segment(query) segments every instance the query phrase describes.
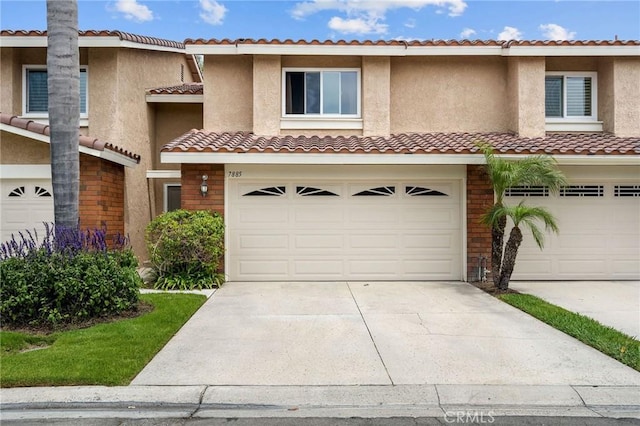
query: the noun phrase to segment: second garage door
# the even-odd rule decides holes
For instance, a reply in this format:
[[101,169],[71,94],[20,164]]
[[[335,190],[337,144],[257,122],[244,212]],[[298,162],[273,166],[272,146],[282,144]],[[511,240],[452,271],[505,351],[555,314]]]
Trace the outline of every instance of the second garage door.
[[461,250],[460,183],[456,181],[387,180],[342,182],[327,180],[312,180],[281,181],[272,179],[255,181],[231,181],[229,185],[228,238],[228,269],[231,281],[317,280],[462,280]]
[[51,179],[4,179],[0,181],[1,200],[0,221],[0,240],[4,242],[11,239],[12,233],[18,239],[20,232],[37,230],[41,240],[45,233],[44,222],[52,223],[54,219]]

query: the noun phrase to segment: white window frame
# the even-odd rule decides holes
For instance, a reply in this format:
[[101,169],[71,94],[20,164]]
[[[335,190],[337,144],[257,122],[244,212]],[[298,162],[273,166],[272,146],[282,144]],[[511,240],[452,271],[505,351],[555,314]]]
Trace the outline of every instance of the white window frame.
[[[603,131],[602,121],[597,121],[598,113],[597,109],[598,97],[597,72],[575,72],[551,71],[545,73],[545,77],[550,76],[559,76],[563,77],[563,103],[562,107],[563,111],[563,117],[546,117],[546,110],[545,113],[545,131]],[[581,117],[567,116],[566,92],[567,88],[566,77],[587,77],[591,78],[591,115]]]
[[[27,112],[27,89],[28,88],[27,73],[30,70],[47,70],[47,65],[22,65],[22,117],[32,119],[36,121],[48,124],[48,112]],[[84,127],[88,126],[89,96],[89,73],[88,66],[82,64],[79,68],[85,72],[87,81],[86,94],[86,113],[80,113],[80,126]]]
[[168,188],[171,187],[181,187],[181,183],[177,182],[173,183],[167,183],[163,184],[163,212],[167,213],[168,209]]
[[[281,129],[362,129],[361,107],[362,101],[361,68],[340,68],[322,67],[316,68],[294,67],[287,67],[282,69],[281,88],[281,112]],[[324,114],[321,112],[317,114],[286,114],[286,74],[289,72],[333,72],[356,72],[356,114]],[[323,94],[321,82],[320,99],[320,107],[322,112],[322,98]]]

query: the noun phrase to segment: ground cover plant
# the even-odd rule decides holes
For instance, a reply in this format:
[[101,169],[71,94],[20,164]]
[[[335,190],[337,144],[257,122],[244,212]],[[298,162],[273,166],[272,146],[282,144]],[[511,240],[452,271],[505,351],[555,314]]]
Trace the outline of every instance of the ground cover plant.
[[224,280],[224,276],[218,272],[224,253],[224,221],[219,214],[208,211],[198,211],[176,210],[157,216],[147,227],[145,236],[151,264],[156,274],[155,288],[166,290],[187,290],[220,287]]
[[531,295],[514,292],[496,295],[498,298],[590,346],[636,370],[640,371],[640,341],[610,327],[603,325],[595,320],[580,314],[571,312]]
[[65,324],[81,322],[98,317],[115,315],[136,308],[141,280],[136,271],[137,261],[125,237],[116,236],[113,241],[108,241],[106,229],[85,230],[47,225],[45,237],[40,241],[36,232],[25,232],[0,245],[0,314],[3,326],[57,327]]
[[102,323],[86,328],[55,332],[48,335],[37,334],[21,331],[0,331],[0,387],[35,386],[89,385],[127,385],[206,300],[205,296],[192,294],[148,294],[141,296],[141,300],[153,307],[152,311],[138,317]]

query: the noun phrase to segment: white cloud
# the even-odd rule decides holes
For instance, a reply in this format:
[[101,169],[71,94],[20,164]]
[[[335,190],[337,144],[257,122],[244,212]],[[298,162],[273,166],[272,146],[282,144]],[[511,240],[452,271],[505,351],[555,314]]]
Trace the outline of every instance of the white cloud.
[[408,28],[415,28],[416,24],[416,23],[415,19],[411,18],[406,21],[408,22],[405,22],[404,26]]
[[201,11],[199,15],[203,21],[212,25],[221,25],[227,10],[225,6],[219,3],[215,0],[199,0]]
[[[329,26],[334,30],[347,33],[357,32],[362,34],[367,33],[375,33],[382,34],[387,32],[388,25],[382,23],[385,19],[386,13],[391,10],[406,8],[417,10],[427,6],[447,7],[450,16],[460,16],[468,6],[464,0],[378,0],[374,1],[368,0],[310,0],[297,3],[291,12],[292,17],[296,19],[302,19],[313,14],[324,11],[337,11],[346,14],[344,18],[335,16],[330,19]],[[413,24],[409,21],[407,27]],[[357,27],[358,31],[354,31]]]
[[508,26],[505,26],[503,30],[503,31],[498,34],[498,40],[502,40],[506,41],[511,40],[519,40],[521,39],[523,34],[517,28]]
[[115,4],[115,9],[119,12],[123,13],[126,19],[131,20],[138,22],[143,22],[150,21],[154,19],[153,12],[145,5],[140,4],[135,0],[117,0]]
[[366,20],[361,18],[349,19],[343,19],[339,17],[332,17],[328,23],[328,27],[333,30],[346,34],[354,33],[359,34],[371,34],[369,33],[383,34],[387,32],[387,25],[383,24],[376,20]]
[[571,40],[575,38],[576,32],[569,31],[561,26],[556,24],[551,23],[549,24],[543,24],[538,27],[542,33],[544,38],[550,40]]
[[476,31],[470,28],[464,28],[460,34],[460,38],[465,39],[467,39],[473,36],[478,33]]

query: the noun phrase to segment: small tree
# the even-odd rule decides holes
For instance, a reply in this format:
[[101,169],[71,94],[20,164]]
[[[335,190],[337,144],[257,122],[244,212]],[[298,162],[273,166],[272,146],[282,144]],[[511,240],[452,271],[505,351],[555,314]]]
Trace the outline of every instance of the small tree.
[[[557,193],[562,186],[566,184],[566,179],[563,173],[557,168],[557,164],[553,157],[542,155],[529,156],[519,160],[508,160],[494,155],[492,146],[488,144],[478,144],[485,157],[487,174],[492,184],[495,196],[494,203],[482,219],[483,223],[492,228],[492,251],[491,255],[492,277],[495,286],[506,291],[515,263],[515,254],[512,260],[511,270],[507,275],[502,273],[505,266],[503,252],[506,257],[506,248],[504,244],[504,238],[507,221],[507,217],[517,218],[509,208],[504,203],[504,196],[507,189],[511,187],[524,185],[545,186],[553,193]],[[553,226],[545,224],[550,229],[557,229],[551,215]],[[516,254],[520,243],[518,243],[515,249]],[[520,231],[520,241],[523,236]],[[530,223],[531,216],[526,223]],[[522,205],[523,209],[529,207]],[[518,224],[523,220],[519,219]],[[511,243],[515,244],[515,240]]]

